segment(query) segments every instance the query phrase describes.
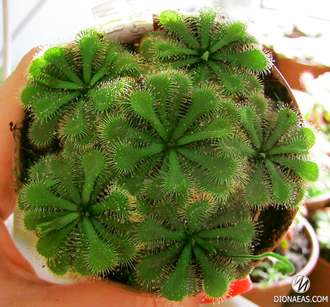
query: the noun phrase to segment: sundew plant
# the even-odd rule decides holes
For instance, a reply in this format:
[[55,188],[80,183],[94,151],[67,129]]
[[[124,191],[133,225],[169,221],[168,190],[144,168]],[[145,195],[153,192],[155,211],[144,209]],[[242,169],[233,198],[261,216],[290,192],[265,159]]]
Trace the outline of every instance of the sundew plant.
[[146,193],[153,199],[160,199],[169,194],[181,194],[196,186],[220,198],[225,198],[236,186],[236,182],[242,182],[242,159],[224,155],[219,151],[214,149],[220,141],[229,135],[237,123],[239,116],[239,110],[232,101],[220,95],[216,87],[208,85],[200,86],[193,85],[190,78],[183,72],[172,70],[168,70],[147,75],[142,83],[136,84],[128,83],[125,90],[114,99],[112,108],[104,118],[100,126],[103,144],[108,150],[115,171],[121,182],[125,183],[132,193],[138,192],[138,184],[146,189]]
[[91,143],[95,140],[97,134],[94,124],[96,113],[106,110],[110,105],[111,95],[115,90],[108,89],[109,93],[103,93],[108,96],[107,102],[97,99],[99,93],[98,86],[119,76],[138,76],[138,60],[129,53],[117,42],[110,42],[106,40],[104,35],[93,30],[84,30],[78,34],[73,44],[56,46],[46,50],[42,56],[34,60],[29,69],[30,76],[29,81],[22,93],[21,98],[26,108],[33,110],[34,119],[31,126],[30,137],[33,144],[37,146],[45,146],[51,143],[56,134],[61,134],[61,139],[71,139],[81,146]]
[[81,277],[98,276],[122,282],[136,290],[147,291],[171,301],[179,301],[202,292],[213,299],[227,295],[232,282],[245,278],[252,270],[256,260],[272,255],[281,258],[280,268],[287,274],[294,270],[287,260],[270,253],[258,255],[255,251],[263,225],[257,213],[268,208],[297,210],[304,199],[307,183],[318,179],[318,167],[309,154],[315,142],[314,131],[306,127],[295,107],[265,96],[262,76],[271,71],[272,62],[243,23],[233,21],[210,8],[205,8],[194,14],[186,15],[173,11],[163,11],[157,20],[158,30],[145,35],[140,44],[128,45],[106,39],[105,35],[94,30],[81,31],[72,44],[52,47],[34,59],[30,66],[28,81],[20,96],[28,119],[27,136],[34,159],[30,161],[18,192],[20,208],[25,229],[36,237],[36,251],[43,256],[49,269],[57,276],[68,274]]
[[159,22],[161,26],[161,31],[151,32],[143,39],[141,46],[141,52],[143,57],[148,61],[157,62],[162,66],[176,68],[185,68],[192,74],[194,82],[203,82],[214,79],[225,87],[225,89],[231,93],[243,92],[249,88],[258,88],[259,85],[255,75],[259,73],[267,72],[271,66],[270,58],[261,49],[255,38],[246,32],[246,24],[229,20],[224,17],[217,14],[217,12],[209,8],[205,8],[200,10],[196,16],[186,16],[178,12],[169,10],[162,12],[159,16]]

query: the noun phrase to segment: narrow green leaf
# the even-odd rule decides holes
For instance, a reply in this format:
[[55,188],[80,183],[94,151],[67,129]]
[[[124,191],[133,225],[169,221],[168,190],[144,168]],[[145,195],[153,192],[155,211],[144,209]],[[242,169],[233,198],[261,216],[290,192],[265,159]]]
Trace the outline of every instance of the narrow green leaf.
[[202,250],[197,245],[193,245],[193,251],[195,255],[197,260],[201,267],[204,275],[204,290],[209,297],[214,298],[219,298],[226,294],[229,288],[230,279],[224,274],[215,270],[208,261]]
[[168,64],[171,68],[175,69],[183,67],[188,67],[196,63],[197,63],[201,62],[201,58],[196,56],[192,56],[194,57],[189,57],[185,59],[181,60],[180,59],[176,60],[171,60],[164,61],[161,63]]
[[131,105],[135,113],[139,115],[149,121],[150,123],[162,138],[164,141],[168,141],[168,135],[163,125],[160,121],[155,112],[153,108],[153,98],[149,93],[140,91],[142,92],[136,92],[132,95],[130,99]]
[[216,254],[217,252],[213,245],[208,241],[204,240],[197,235],[194,235],[194,237],[196,244],[197,244],[209,253],[212,254]]
[[88,208],[89,212],[90,212],[94,214],[98,214],[102,213],[106,211],[112,211],[118,214],[122,215],[126,215],[130,214],[130,208],[127,196],[122,193],[118,191],[111,191],[111,193],[107,199],[106,200],[99,203],[93,205]]
[[99,238],[96,232],[92,223],[88,218],[84,217],[83,222],[83,227],[88,239],[89,246],[88,253],[88,262],[92,269],[99,273],[100,272],[110,269],[117,264],[117,256],[112,247],[111,247]]
[[138,229],[138,236],[141,242],[146,243],[151,243],[157,240],[165,239],[168,240],[182,241],[186,239],[187,235],[184,233],[176,231],[169,230],[158,224],[152,220],[148,220],[144,222],[141,225]]
[[181,192],[185,190],[190,186],[190,182],[186,177],[181,170],[180,165],[179,159],[175,150],[171,149],[169,153],[169,173],[166,182],[166,186],[170,191],[177,192]]
[[138,162],[144,158],[150,157],[159,153],[166,149],[166,145],[164,144],[155,144],[150,146],[146,147],[137,148],[125,146],[119,147],[115,150],[114,159],[115,162],[117,167],[123,170],[129,170],[133,168]]
[[192,249],[190,244],[186,244],[183,250],[179,260],[174,269],[168,277],[162,282],[160,291],[163,297],[171,301],[179,301],[188,295],[187,282],[186,280],[187,276],[187,272],[190,261]]
[[51,258],[55,257],[59,250],[63,245],[63,241],[65,240],[72,230],[77,224],[78,223],[78,219],[76,219],[76,220],[60,230],[55,232],[52,232],[40,238],[37,243],[36,248],[39,253],[43,256],[47,258]]
[[268,150],[273,147],[278,140],[283,134],[285,132],[290,128],[297,124],[299,119],[298,115],[291,109],[287,108],[286,108],[279,111],[276,126],[274,130],[267,141],[266,145],[265,146],[265,150]]
[[309,149],[315,144],[316,139],[314,134],[312,130],[308,128],[301,128],[296,139],[293,136],[293,141],[286,145],[271,148],[268,152],[269,155],[286,154],[296,154],[300,155],[307,154],[309,153]]
[[68,253],[66,251],[62,251],[60,250],[55,257],[47,259],[47,265],[50,270],[56,275],[61,276],[66,274],[69,270],[70,265],[70,261]]
[[189,110],[183,118],[179,123],[172,135],[172,139],[176,140],[181,137],[184,133],[193,123],[197,118],[208,113],[216,107],[218,103],[218,101],[215,95],[212,90],[206,89],[200,89],[195,92],[192,96],[192,102]]
[[80,50],[81,54],[82,61],[83,67],[83,76],[85,84],[87,85],[90,83],[92,75],[93,63],[93,59],[98,51],[103,47],[103,45],[99,38],[99,34],[96,31],[92,30],[87,30],[82,32],[81,31],[81,36],[77,42],[77,44]]
[[246,28],[245,24],[237,22],[231,24],[227,24],[226,27],[222,27],[219,32],[219,33],[214,35],[215,40],[214,38],[212,41],[212,45],[210,49],[210,54],[212,54],[219,50],[224,46],[230,43],[238,40],[244,37],[244,36],[246,32]]
[[248,221],[242,221],[233,226],[225,227],[214,229],[202,230],[195,235],[203,239],[208,239],[227,238],[231,238],[240,243],[242,243],[246,244],[250,243],[253,236],[254,230],[254,224]]
[[80,194],[77,189],[73,181],[72,174],[72,168],[70,162],[66,159],[55,159],[50,162],[50,167],[52,171],[59,179],[75,204],[80,205],[81,203],[81,199]]
[[289,200],[291,191],[289,186],[282,178],[278,173],[274,165],[269,159],[265,159],[265,163],[271,177],[273,192],[273,196],[275,201],[279,203],[284,203],[288,201]]
[[206,63],[208,61],[209,53],[209,51],[205,51],[201,57],[201,59],[205,61]]
[[67,136],[76,135],[81,133],[85,130],[86,126],[86,122],[83,105],[84,107],[84,102],[83,100],[79,100],[74,110],[71,114],[69,114],[64,124],[63,130],[63,134]]
[[263,180],[263,177],[264,167],[263,163],[259,163],[257,166],[252,178],[247,185],[245,189],[245,195],[247,202],[251,205],[262,206],[266,204],[269,198],[269,193],[266,185]]
[[268,64],[268,61],[266,56],[259,50],[250,50],[252,51],[247,51],[239,53],[216,53],[211,56],[211,59],[221,61],[228,61],[233,63],[234,64],[238,64],[248,69],[257,71],[261,71],[267,68]]
[[197,152],[187,148],[177,148],[177,152],[207,168],[210,174],[222,180],[227,180],[231,178],[236,174],[237,170],[237,162],[233,158],[229,157],[221,157],[209,156],[205,154],[201,154]]
[[179,116],[180,112],[179,112],[181,105],[185,98],[190,93],[191,85],[191,80],[183,73],[179,71],[175,71],[172,75],[171,79],[172,81],[172,86],[170,89],[170,94],[168,98],[168,106],[171,106],[167,110],[167,117],[171,125],[171,126],[175,127],[177,123]]
[[44,58],[45,60],[53,65],[63,72],[71,81],[79,85],[83,85],[82,81],[80,79],[72,69],[68,63],[65,58],[67,51],[64,47],[60,46],[56,46],[49,49],[44,53]]
[[277,157],[274,156],[270,158],[271,161],[287,167],[294,171],[296,173],[304,180],[313,182],[317,181],[319,173],[319,169],[317,164],[315,162],[299,160],[292,160],[288,158],[276,156]]
[[81,95],[81,93],[77,91],[73,92],[63,92],[60,94],[56,93],[56,95],[50,95],[48,99],[46,95],[45,98],[35,102],[35,112],[39,119],[40,118],[45,119],[47,118],[57,111],[58,108],[67,103],[73,100]]
[[203,8],[199,10],[200,14],[200,43],[201,49],[206,49],[209,45],[211,29],[217,15],[216,13],[217,12],[210,8]]
[[252,142],[258,150],[261,146],[261,140],[260,140],[257,132],[255,126],[255,113],[253,109],[249,107],[244,107],[240,109],[241,119],[243,125],[245,129],[248,133],[251,138]]
[[211,60],[207,62],[208,65],[217,77],[218,77],[225,87],[230,93],[234,93],[241,92],[244,88],[243,82],[242,82],[241,78],[240,78],[231,71],[227,69],[222,65]]
[[70,81],[65,81],[58,79],[53,76],[52,75],[40,72],[40,74],[36,75],[34,80],[38,83],[55,89],[63,89],[67,90],[69,89],[73,90],[77,90],[81,89],[81,85],[74,83]]
[[124,264],[129,262],[133,259],[137,252],[137,245],[132,242],[128,240],[130,239],[120,237],[111,233],[100,223],[93,218],[92,217],[91,221],[95,229],[100,236],[105,242],[109,242],[113,247],[118,259],[118,263]]
[[38,207],[47,207],[58,208],[70,211],[77,211],[79,206],[63,198],[61,198],[53,194],[44,184],[39,183],[32,185],[28,186],[24,191],[24,195],[26,202],[30,205]]
[[177,141],[176,144],[178,146],[184,145],[189,143],[194,142],[201,140],[215,138],[222,138],[229,135],[230,134],[232,129],[231,124],[227,121],[223,119],[219,118],[216,118],[203,130],[199,132],[193,134],[189,134],[184,136]]
[[209,203],[205,201],[199,201],[189,205],[185,211],[185,216],[187,217],[188,221],[188,229],[191,231],[196,231],[199,227],[204,221],[203,217],[207,216],[208,211],[211,207]]
[[258,154],[256,150],[253,149],[242,141],[237,139],[227,139],[223,141],[219,144],[219,148],[226,153],[233,154],[243,155],[248,156],[255,156]]
[[108,48],[106,55],[105,61],[103,65],[105,65],[105,67],[103,67],[98,71],[95,73],[90,82],[90,86],[92,86],[98,81],[105,75],[109,73],[109,67],[118,57],[118,52],[112,52],[114,53],[109,52],[109,50]]
[[167,101],[172,84],[172,80],[171,79],[172,75],[167,73],[162,73],[164,74],[159,74],[153,75],[147,78],[146,83],[146,88],[149,93],[152,93],[152,97],[154,97],[154,106],[156,111],[159,115],[160,120],[164,126],[168,125],[167,116]]
[[37,226],[42,223],[49,221],[55,218],[63,216],[71,212],[69,211],[64,211],[50,212],[30,211],[24,215],[23,222],[24,220],[24,225],[27,230],[31,230],[35,231]]
[[159,16],[160,23],[167,29],[178,35],[179,37],[191,47],[198,50],[200,46],[198,42],[194,36],[189,32],[180,13],[171,10],[167,10],[162,12]]
[[63,228],[72,222],[80,217],[80,213],[76,212],[72,212],[62,216],[56,217],[48,221],[38,224],[36,228],[36,233],[40,235],[44,235],[49,233],[50,232],[59,230]]
[[156,143],[160,141],[159,139],[146,133],[140,131],[130,126],[124,119],[120,118],[113,118],[106,121],[102,129],[102,137],[110,143],[114,143],[120,141],[137,142],[142,143],[140,142],[149,143]]
[[137,268],[137,272],[140,277],[147,282],[151,282],[159,280],[162,274],[164,268],[176,255],[182,248],[182,244],[174,244],[163,251],[150,256],[145,257],[138,263]]
[[82,194],[82,203],[85,207],[87,205],[90,199],[90,196],[94,187],[94,184],[97,177],[98,177],[105,167],[105,159],[102,153],[96,150],[93,150],[86,152],[83,156],[81,160],[81,164],[83,168],[85,176],[85,179]]

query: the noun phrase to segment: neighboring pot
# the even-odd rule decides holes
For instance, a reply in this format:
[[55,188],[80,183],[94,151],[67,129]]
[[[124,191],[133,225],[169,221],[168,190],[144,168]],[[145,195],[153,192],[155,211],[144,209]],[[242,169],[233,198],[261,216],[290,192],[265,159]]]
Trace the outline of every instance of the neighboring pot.
[[[274,296],[286,296],[290,294],[291,288],[291,283],[292,277],[284,280],[279,281],[273,284],[267,288],[263,288],[261,283],[252,283],[252,291],[243,294],[244,297],[255,303],[261,307],[267,307],[276,306],[280,303],[274,302]],[[299,223],[303,224],[303,227],[310,239],[310,245],[311,252],[310,257],[307,263],[303,269],[295,275],[303,275],[308,276],[312,272],[318,261],[319,257],[319,251],[320,249],[318,240],[315,232],[313,228],[309,222],[303,216],[299,215]],[[310,295],[307,291],[305,295]]]
[[[330,205],[330,191],[326,191],[328,192],[325,192],[320,195],[314,197],[308,198],[305,200],[305,204],[308,210],[309,216],[311,217],[315,214],[317,210]],[[330,171],[330,158],[327,154],[323,153],[318,153],[320,161],[321,161],[321,165],[326,171]]]
[[321,209],[324,207],[328,206],[330,203],[330,192],[327,192],[323,194],[318,196],[307,199],[306,198],[305,204],[308,209],[309,214],[312,215],[319,209]]

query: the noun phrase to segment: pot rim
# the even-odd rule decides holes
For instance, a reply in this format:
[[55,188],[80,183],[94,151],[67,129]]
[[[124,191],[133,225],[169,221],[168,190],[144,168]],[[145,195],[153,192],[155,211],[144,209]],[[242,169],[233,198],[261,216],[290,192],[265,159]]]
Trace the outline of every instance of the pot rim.
[[326,192],[318,196],[308,198],[305,200],[305,204],[307,205],[322,201],[324,201],[328,199],[330,200],[330,191]]

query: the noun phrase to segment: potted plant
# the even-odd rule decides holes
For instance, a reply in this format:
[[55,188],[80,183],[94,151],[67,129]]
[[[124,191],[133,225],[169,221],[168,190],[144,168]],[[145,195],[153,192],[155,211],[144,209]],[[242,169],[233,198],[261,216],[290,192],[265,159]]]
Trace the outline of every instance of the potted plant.
[[317,21],[307,17],[294,21],[291,19],[281,18],[279,11],[273,15],[269,15],[270,23],[270,27],[267,27],[267,31],[263,31],[261,26],[265,19],[256,22],[256,30],[261,34],[263,43],[272,53],[276,65],[288,82],[292,89],[301,91],[305,91],[304,83],[301,77],[306,73],[310,73],[317,77],[325,73],[330,71],[330,62],[321,50],[327,45],[328,39],[327,31],[323,31],[320,25],[313,27],[312,24]]
[[330,219],[330,211],[327,207],[323,209],[317,211],[315,215],[311,218],[312,225],[313,225],[316,231],[316,234],[320,244],[320,256],[326,260],[326,261],[330,262],[330,239],[329,235]]
[[[31,63],[29,79],[21,95],[26,112],[21,143],[29,152],[19,157],[23,167],[18,194],[25,228],[37,237],[36,249],[46,260],[48,268],[57,275],[101,276],[124,284],[134,290],[156,294],[171,301],[179,301],[204,291],[210,298],[218,298],[228,293],[230,284],[247,276],[257,262],[269,254],[287,230],[303,200],[307,182],[318,178],[318,165],[310,159],[309,151],[316,141],[313,131],[304,126],[296,105],[291,105],[292,95],[279,73],[253,37],[247,33],[245,24],[232,21],[209,8],[203,8],[198,13],[187,16],[171,10],[162,12],[157,19],[158,30],[148,33],[139,44],[126,46],[114,41],[108,41],[103,34],[91,29],[80,32],[73,44],[52,47]],[[290,265],[283,259],[285,269],[290,270]]]

